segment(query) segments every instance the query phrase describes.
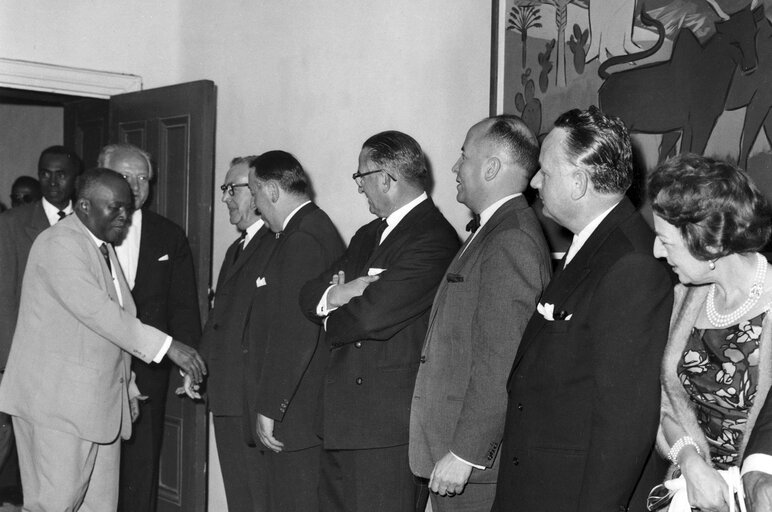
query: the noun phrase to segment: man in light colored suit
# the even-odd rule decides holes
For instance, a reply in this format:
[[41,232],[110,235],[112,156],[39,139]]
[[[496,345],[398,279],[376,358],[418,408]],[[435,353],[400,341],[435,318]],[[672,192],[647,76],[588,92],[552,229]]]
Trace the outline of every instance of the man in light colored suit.
[[133,204],[130,188],[122,176],[110,170],[97,168],[87,172],[80,178],[75,213],[38,236],[31,249],[23,284],[18,322],[5,375],[0,388],[0,410],[12,415],[19,448],[25,511],[61,510],[84,511],[113,510],[117,507],[120,439],[130,437],[132,416],[136,413],[136,390],[130,370],[130,355],[158,363],[166,355],[186,372],[186,390],[193,395],[192,385],[201,381],[205,372],[204,363],[196,351],[136,319],[134,303],[111,244],[124,238]]
[[470,129],[464,142],[461,156],[452,169],[458,183],[457,199],[480,217],[480,227],[472,234],[451,263],[435,297],[412,400],[410,430],[410,466],[415,475],[428,480],[434,512],[458,510],[488,512],[493,502],[507,401],[506,380],[523,331],[550,276],[549,254],[544,236],[535,214],[522,194],[538,166],[538,142],[523,122],[515,116],[499,116],[481,121]]

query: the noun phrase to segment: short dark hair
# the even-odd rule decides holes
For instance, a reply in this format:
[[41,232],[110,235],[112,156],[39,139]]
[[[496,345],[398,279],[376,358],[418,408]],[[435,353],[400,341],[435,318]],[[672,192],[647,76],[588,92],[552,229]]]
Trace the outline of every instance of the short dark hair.
[[363,149],[369,150],[369,159],[376,164],[395,174],[398,180],[402,180],[424,190],[428,181],[428,171],[424,154],[421,147],[415,139],[404,133],[394,130],[390,130],[373,135],[364,142]]
[[590,170],[591,182],[598,192],[612,194],[624,194],[633,181],[632,146],[629,133],[620,119],[603,114],[596,106],[590,106],[588,110],[573,109],[559,116],[555,123],[555,127],[562,128],[568,132],[566,153],[576,166],[587,166]]
[[526,178],[530,179],[539,167],[539,147],[538,140],[519,116],[504,114],[489,118],[492,122],[487,131],[485,138],[503,149],[515,163],[522,167],[526,174]]
[[291,154],[287,152],[279,150],[273,150],[262,154],[252,159],[249,163],[250,168],[254,170],[257,178],[263,181],[274,180],[278,182],[281,189],[289,193],[297,195],[308,195],[309,191],[309,185],[307,176],[303,168],[297,159]]
[[692,255],[700,260],[709,260],[735,253],[742,253],[760,250],[766,244],[772,231],[770,204],[745,172],[727,162],[709,157],[686,153],[667,160],[650,173],[647,180],[647,193],[654,213],[677,228],[683,237]]
[[96,167],[87,170],[79,176],[76,183],[77,199],[89,199],[94,189],[99,185],[103,183],[105,179],[114,178],[125,184],[125,186],[130,188],[123,176],[112,169],[100,167]]
[[55,145],[46,148],[41,153],[38,162],[38,169],[39,171],[44,156],[49,155],[56,155],[65,156],[73,165],[78,175],[83,172],[83,164],[81,159],[76,152],[64,146],[59,145]]
[[22,175],[15,179],[12,185],[12,190],[18,187],[28,187],[34,191],[40,193],[40,184],[38,180],[33,177],[25,175]]

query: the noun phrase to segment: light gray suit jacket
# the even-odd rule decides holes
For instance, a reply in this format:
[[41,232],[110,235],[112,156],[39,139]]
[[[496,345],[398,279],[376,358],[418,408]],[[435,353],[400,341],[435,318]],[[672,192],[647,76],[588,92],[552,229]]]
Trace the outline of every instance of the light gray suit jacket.
[[503,432],[507,401],[506,381],[524,329],[550,277],[550,259],[545,239],[536,217],[522,195],[508,201],[499,208],[471,241],[466,244],[451,263],[435,297],[423,350],[411,408],[409,456],[411,469],[417,475],[428,479],[436,462],[450,451],[467,461],[487,469],[474,471],[469,479],[473,482],[495,482],[498,468],[498,449]]
[[[159,352],[167,336],[163,333],[138,321],[131,293],[121,272],[117,272],[123,301],[121,308],[106,262],[84,224],[73,214],[40,234],[31,249],[23,281],[20,310],[6,371],[0,387],[0,410],[38,425],[70,434],[91,442],[108,443],[116,440],[119,434],[125,439],[131,436],[131,424],[128,403],[128,386],[130,379],[130,354],[148,362]],[[110,256],[114,268],[120,267],[111,247]]]

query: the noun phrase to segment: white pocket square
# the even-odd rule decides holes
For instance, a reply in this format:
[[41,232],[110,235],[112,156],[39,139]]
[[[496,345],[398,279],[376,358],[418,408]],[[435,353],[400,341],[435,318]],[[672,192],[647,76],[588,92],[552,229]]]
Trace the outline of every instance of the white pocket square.
[[387,269],[373,267],[368,269],[368,276],[376,276],[385,271]]
[[267,285],[267,283],[264,277],[260,277],[256,279],[256,287],[258,288]]
[[556,313],[554,312],[555,304],[546,303],[542,304],[541,303],[537,305],[537,312],[541,314],[547,321],[554,321],[558,320],[567,321],[572,318],[572,314],[570,314],[565,311],[560,311]]
[[169,258],[168,254],[166,254],[162,256],[156,261],[168,261],[169,259]]

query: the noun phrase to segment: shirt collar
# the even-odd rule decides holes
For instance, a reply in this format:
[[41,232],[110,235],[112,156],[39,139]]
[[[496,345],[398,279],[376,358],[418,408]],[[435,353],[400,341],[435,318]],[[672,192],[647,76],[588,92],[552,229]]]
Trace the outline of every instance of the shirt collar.
[[487,222],[498,210],[504,203],[514,198],[522,195],[522,193],[517,193],[506,196],[495,202],[483,210],[480,214],[480,224],[478,230],[484,226]]
[[245,229],[246,233],[244,239],[243,247],[245,247],[254,236],[262,227],[264,224],[264,220],[261,218]]
[[294,215],[303,207],[312,202],[309,200],[301,204],[294,209],[289,214],[285,219],[282,227],[282,231],[286,228],[289,222]]
[[[49,202],[43,197],[41,201],[43,208],[50,225],[54,224],[60,220],[58,213],[60,209],[53,205]],[[72,202],[71,200],[63,210],[67,216],[73,212]]]
[[574,235],[571,245],[569,249],[570,254],[567,258],[566,265],[586,242],[601,223],[609,214],[621,201],[620,200],[603,212],[589,223],[578,233]]
[[427,193],[423,191],[423,193],[408,203],[391,213],[386,219],[388,227],[392,229],[397,226],[408,213],[422,202],[428,199]]

